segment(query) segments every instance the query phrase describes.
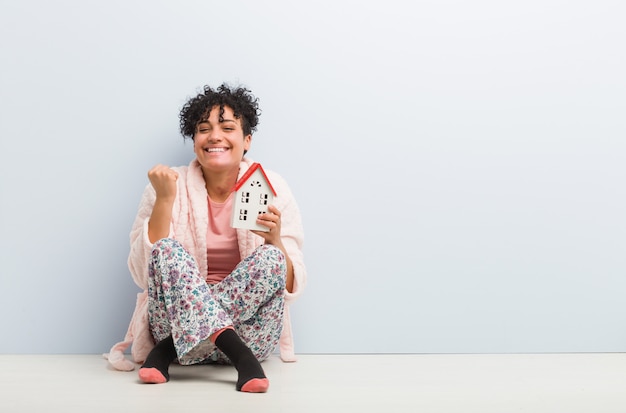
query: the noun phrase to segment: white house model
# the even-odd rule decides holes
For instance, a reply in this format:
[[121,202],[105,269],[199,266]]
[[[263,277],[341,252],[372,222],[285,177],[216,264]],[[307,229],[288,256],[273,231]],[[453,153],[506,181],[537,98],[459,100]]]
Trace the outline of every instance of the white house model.
[[242,176],[233,189],[235,197],[231,219],[231,227],[263,231],[266,232],[270,229],[256,223],[258,215],[267,212],[268,206],[272,203],[276,193],[272,186],[263,169],[259,163],[253,163],[243,176]]

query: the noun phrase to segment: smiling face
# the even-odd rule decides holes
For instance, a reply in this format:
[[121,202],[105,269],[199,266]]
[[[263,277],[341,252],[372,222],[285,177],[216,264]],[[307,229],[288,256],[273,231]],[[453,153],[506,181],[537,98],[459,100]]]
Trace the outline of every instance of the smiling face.
[[233,111],[230,107],[224,105],[221,120],[220,118],[220,106],[214,106],[209,113],[208,119],[198,123],[194,136],[194,151],[200,164],[205,171],[220,173],[238,171],[239,165],[243,157],[244,151],[249,150],[252,134],[244,135],[240,119],[235,118]]

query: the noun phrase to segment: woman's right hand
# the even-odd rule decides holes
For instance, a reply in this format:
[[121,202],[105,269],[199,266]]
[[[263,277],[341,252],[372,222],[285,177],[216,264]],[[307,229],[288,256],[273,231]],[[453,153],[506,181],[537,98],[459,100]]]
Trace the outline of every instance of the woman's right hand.
[[178,178],[178,173],[165,165],[158,164],[151,169],[148,173],[149,180],[155,190],[157,199],[163,200],[172,201],[176,198],[177,190],[176,182]]
[[170,224],[172,217],[172,209],[177,192],[177,187],[176,182],[179,174],[167,166],[159,164],[153,167],[148,173],[149,179],[156,193],[156,198],[148,225],[148,236],[151,243],[155,243],[158,240],[168,236],[170,229]]

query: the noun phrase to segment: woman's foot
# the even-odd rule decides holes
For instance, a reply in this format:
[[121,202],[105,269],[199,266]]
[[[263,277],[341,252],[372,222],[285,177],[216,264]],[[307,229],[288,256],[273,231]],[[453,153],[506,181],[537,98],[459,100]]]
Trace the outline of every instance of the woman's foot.
[[152,384],[159,384],[169,381],[169,366],[176,358],[176,352],[173,341],[172,336],[170,335],[155,346],[149,354],[144,363],[139,370],[139,377],[142,382]]
[[152,367],[141,367],[138,374],[141,381],[148,384],[160,384],[169,381],[169,375],[167,371],[162,372],[162,371],[156,368]]
[[225,329],[220,332],[214,342],[219,349],[223,351],[238,371],[238,378],[236,388],[239,391],[245,392],[262,393],[267,391],[269,387],[269,381],[266,377],[260,363],[245,343],[244,343],[233,329]]

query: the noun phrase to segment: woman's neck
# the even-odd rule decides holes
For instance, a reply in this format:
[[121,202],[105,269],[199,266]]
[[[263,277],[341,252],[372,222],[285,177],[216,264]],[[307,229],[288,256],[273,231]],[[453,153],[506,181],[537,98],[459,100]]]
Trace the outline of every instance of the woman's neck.
[[212,201],[219,203],[225,202],[231,192],[237,181],[238,175],[238,169],[236,170],[230,171],[223,173],[208,172],[203,169],[203,174],[208,195]]

